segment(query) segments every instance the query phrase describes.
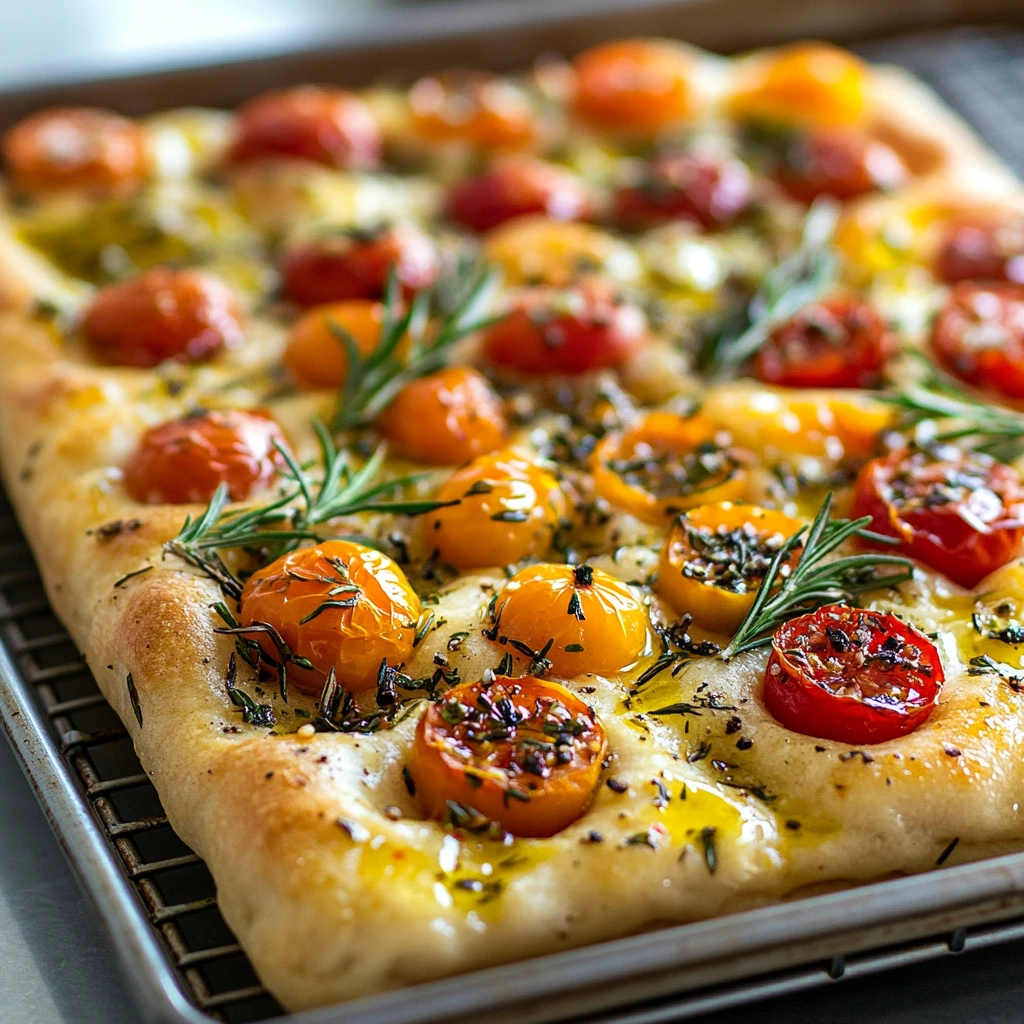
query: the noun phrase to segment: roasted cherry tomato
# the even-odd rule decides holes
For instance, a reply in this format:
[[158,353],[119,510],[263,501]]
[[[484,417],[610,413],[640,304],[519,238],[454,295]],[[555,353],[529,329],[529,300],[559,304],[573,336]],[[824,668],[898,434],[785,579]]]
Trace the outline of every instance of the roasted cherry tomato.
[[281,461],[275,443],[283,446],[287,443],[278,424],[265,413],[228,410],[205,412],[160,424],[147,431],[125,468],[125,486],[133,499],[150,504],[206,503],[211,499],[219,484],[226,483],[231,501],[244,501],[252,491],[266,486],[273,478]]
[[550,545],[553,534],[565,512],[565,500],[557,480],[541,467],[517,454],[506,450],[478,457],[453,473],[436,495],[438,501],[459,501],[457,505],[441,508],[423,518],[426,545],[440,561],[465,569],[514,564],[526,556],[542,554]]
[[587,191],[579,176],[565,168],[535,158],[523,156],[509,156],[494,162],[486,171],[455,183],[447,198],[448,215],[453,221],[478,232],[484,232],[508,220],[528,214],[541,214],[555,221],[573,221],[586,217],[592,207]]
[[237,347],[243,340],[239,305],[232,290],[218,279],[198,271],[155,268],[136,277],[100,289],[86,311],[83,322],[85,340],[95,356],[103,362],[114,365],[149,368],[167,360],[193,362],[209,358],[225,348]]
[[255,629],[241,635],[260,644],[265,665],[280,676],[280,665],[285,667],[288,684],[306,693],[319,695],[332,667],[341,688],[354,691],[374,688],[382,661],[393,667],[405,661],[412,652],[421,605],[400,567],[383,553],[350,541],[332,540],[288,553],[252,575],[243,587],[238,618],[243,627],[266,626],[267,630]]
[[507,79],[480,72],[453,72],[423,77],[414,83],[408,95],[412,127],[419,136],[432,143],[462,143],[483,151],[523,149],[536,141],[538,130],[533,103],[521,88]]
[[531,375],[554,374],[579,374],[621,365],[639,350],[647,335],[646,318],[638,307],[617,301],[611,289],[597,282],[590,282],[572,289],[537,288],[521,292],[509,313],[485,332],[482,343],[484,355],[494,365]]
[[840,125],[851,124],[861,120],[866,112],[869,71],[861,61],[847,51],[821,43],[802,43],[776,50],[754,58],[741,73],[739,87],[730,100],[731,113],[738,119],[790,124]]
[[558,222],[542,216],[525,216],[503,223],[489,233],[483,246],[487,260],[501,270],[507,285],[540,284],[562,287],[575,283],[584,277],[599,274],[618,280],[633,280],[639,272],[639,264],[634,253],[625,245],[606,232],[587,224],[572,222]]
[[2,145],[5,168],[14,185],[23,191],[41,192],[65,189],[108,190],[130,189],[140,184],[150,171],[150,160],[143,131],[137,124],[112,112],[94,108],[57,107],[40,111],[19,122],[4,135]]
[[492,683],[468,683],[450,690],[426,711],[417,729],[410,768],[420,806],[429,817],[448,820],[452,803],[461,807],[465,814],[498,823],[505,831],[520,837],[550,837],[563,830],[584,813],[596,792],[607,751],[605,730],[593,712],[578,696],[559,684],[527,676],[519,679],[499,678]]
[[[769,566],[787,540],[805,524],[783,513],[754,506],[722,502],[695,507],[678,518],[662,548],[655,588],[679,614],[690,614],[698,625],[715,632],[733,633],[746,615]],[[791,566],[799,556],[797,550],[786,563]]]
[[574,59],[575,89],[573,108],[578,117],[597,129],[631,136],[650,137],[685,120],[691,113],[691,79],[694,61],[685,48],[673,41],[657,39],[633,39],[604,44],[585,51]]
[[597,446],[591,460],[595,488],[599,496],[647,522],[660,523],[684,510],[711,501],[742,498],[747,486],[747,473],[719,429],[702,414],[687,418],[664,412],[648,413],[624,433],[610,432]]
[[980,387],[991,389],[1012,398],[1024,398],[1024,286],[1004,283],[978,284],[963,281],[952,289],[932,328],[932,346],[941,363],[963,380]]
[[763,698],[767,710],[788,729],[806,735],[856,745],[879,743],[904,735],[921,726],[938,704],[945,674],[936,648],[926,636],[894,615],[839,605],[829,605],[785,623],[774,634],[764,682]]
[[344,331],[354,340],[362,356],[370,355],[381,339],[385,308],[382,303],[361,298],[315,307],[302,316],[291,328],[283,360],[301,386],[308,388],[339,388],[347,377],[348,361],[344,340],[335,333],[335,328]]
[[406,296],[433,285],[439,273],[439,256],[435,242],[421,229],[409,223],[367,232],[348,232],[301,244],[287,252],[281,270],[284,295],[290,300],[304,307],[353,299],[380,299],[384,294],[392,268]]
[[689,220],[710,231],[730,225],[749,208],[752,198],[752,177],[746,165],[737,158],[685,155],[664,156],[644,165],[638,179],[621,186],[615,194],[613,215],[616,223],[628,230],[644,230],[672,220]]
[[1002,216],[994,214],[963,215],[953,218],[944,225],[934,261],[935,276],[947,283],[954,284],[965,281],[986,282],[1003,281],[1024,284],[1024,218],[1019,213],[1008,212]]
[[798,134],[784,150],[781,164],[776,173],[777,182],[794,198],[807,204],[822,196],[829,196],[839,200],[848,200],[879,191],[893,191],[906,183],[909,173],[903,161],[891,146],[853,129],[829,128]]
[[500,398],[479,371],[466,367],[449,367],[407,384],[398,394],[378,421],[378,427],[390,443],[393,452],[418,462],[436,465],[457,465],[500,448],[505,441],[507,426]]
[[265,159],[293,159],[311,162],[345,170],[373,169],[379,161],[382,143],[381,130],[370,108],[357,96],[337,88],[302,86],[255,96],[237,111],[235,136],[228,153],[228,161],[237,165]]
[[525,568],[511,578],[499,594],[494,608],[492,629],[487,632],[500,645],[507,645],[510,639],[526,645],[549,662],[554,675],[566,678],[587,674],[612,675],[632,665],[644,651],[648,642],[647,615],[642,602],[626,584],[604,572],[587,565],[541,564]]
[[1018,556],[1024,536],[1024,481],[1015,470],[982,454],[962,452],[952,447],[935,451],[901,450],[867,463],[856,481],[851,514],[854,518],[870,515],[872,531],[901,540],[897,552],[917,559],[964,587],[974,587],[988,574]]
[[883,318],[868,300],[852,295],[836,295],[811,304],[774,330],[756,356],[755,369],[757,377],[767,383],[786,387],[809,388],[870,388],[878,386],[886,360],[894,348],[894,340]]

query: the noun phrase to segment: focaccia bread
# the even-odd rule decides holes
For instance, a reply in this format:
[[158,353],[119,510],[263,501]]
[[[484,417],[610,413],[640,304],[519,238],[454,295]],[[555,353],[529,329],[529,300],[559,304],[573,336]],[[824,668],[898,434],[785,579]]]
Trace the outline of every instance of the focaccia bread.
[[0,236],[0,442],[5,480],[54,605],[130,734],[176,831],[211,867],[222,911],[268,988],[289,1010],[310,1007],[640,931],[1024,846],[1024,673],[1021,669],[1024,391],[1024,194],[1010,173],[919,83],[818,44],[725,60],[664,41],[629,41],[506,78],[464,73],[423,78],[408,90],[303,88],[257,98],[234,115],[196,108],[131,122],[101,111],[43,111],[5,136],[8,194]]

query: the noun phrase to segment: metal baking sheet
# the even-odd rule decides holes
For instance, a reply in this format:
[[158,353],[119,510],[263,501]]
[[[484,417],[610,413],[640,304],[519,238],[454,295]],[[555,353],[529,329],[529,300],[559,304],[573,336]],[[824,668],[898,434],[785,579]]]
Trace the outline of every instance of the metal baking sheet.
[[[640,935],[296,1015],[307,1024],[413,1024],[430,1021],[493,1021],[495,1013],[523,1024],[585,1019],[604,1024],[654,1024],[937,956],[1024,937],[1024,853],[1011,855]],[[125,733],[52,613],[11,512],[0,508],[0,719],[51,824],[110,938],[129,985],[148,1019],[166,1024],[263,1020],[279,1014],[218,914],[212,882],[203,864],[173,834]],[[761,0],[627,0],[551,5],[524,0],[514,4],[446,3],[390,16],[385,27],[316,50],[209,68],[118,77],[116,67],[105,80],[32,89],[0,96],[0,126],[47,102],[98,102],[136,113],[182,103],[231,104],[263,88],[307,79],[363,83],[389,73],[402,76],[454,63],[500,69],[524,65],[542,50],[572,51],[617,34],[663,33],[726,51],[803,35],[860,41],[923,23],[947,25],[969,15],[976,25],[896,39],[879,38],[857,46],[868,58],[904,62],[970,118],[1003,157],[1024,171],[1024,16],[1015,0],[980,0],[972,5],[926,0],[908,6],[873,0],[857,4],[778,1],[769,27],[753,15]],[[1003,27],[978,27],[986,19],[1001,19]]]

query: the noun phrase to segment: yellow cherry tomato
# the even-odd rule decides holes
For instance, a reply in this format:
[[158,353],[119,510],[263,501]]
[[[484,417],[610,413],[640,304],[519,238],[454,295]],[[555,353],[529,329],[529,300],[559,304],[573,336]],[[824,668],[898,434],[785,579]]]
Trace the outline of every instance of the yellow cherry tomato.
[[425,517],[423,523],[425,542],[440,561],[465,569],[514,564],[526,556],[542,554],[549,546],[554,532],[565,513],[565,500],[557,480],[535,463],[511,451],[505,450],[479,457],[454,472],[437,493],[438,501],[459,501],[456,505],[441,508]]
[[299,319],[290,331],[284,356],[284,362],[301,386],[307,388],[339,388],[347,377],[348,363],[344,342],[331,329],[335,325],[348,333],[355,342],[362,356],[368,356],[380,341],[384,319],[384,307],[382,303],[360,299],[343,301],[314,307]]
[[709,418],[700,414],[687,418],[663,411],[648,414],[623,433],[610,433],[600,442],[593,453],[591,464],[596,493],[611,503],[650,523],[660,523],[684,510],[709,501],[740,498],[745,494],[749,477],[730,444],[730,438]]
[[802,521],[780,512],[755,506],[724,502],[699,506],[680,516],[663,545],[655,588],[680,615],[690,614],[699,626],[714,632],[733,633],[750,608],[757,590],[772,560],[788,538],[803,525]]
[[636,280],[640,272],[639,262],[632,250],[607,233],[588,224],[558,221],[539,215],[530,215],[515,218],[493,229],[485,238],[484,248],[487,259],[501,270],[508,285],[543,284],[564,288],[587,275],[597,273],[619,282]]
[[642,603],[628,585],[604,572],[585,565],[543,564],[527,567],[510,579],[498,596],[493,613],[493,628],[489,633],[497,644],[504,645],[510,639],[524,643],[550,661],[554,675],[568,678],[584,674],[611,675],[633,664],[646,648],[648,640],[647,615]]
[[826,125],[848,125],[862,120],[866,112],[869,71],[862,61],[845,50],[823,43],[800,43],[753,58],[738,70],[739,84],[728,102],[732,116],[744,120],[758,120],[785,124]]

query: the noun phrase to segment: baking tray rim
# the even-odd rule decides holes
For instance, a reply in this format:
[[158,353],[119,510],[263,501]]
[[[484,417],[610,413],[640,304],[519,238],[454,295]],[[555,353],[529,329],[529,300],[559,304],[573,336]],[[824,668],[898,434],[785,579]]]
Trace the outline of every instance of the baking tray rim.
[[[297,1024],[401,1024],[458,1019],[498,1008],[508,1010],[543,998],[584,992],[589,986],[607,994],[597,1008],[623,1007],[608,989],[658,973],[694,971],[730,959],[739,960],[769,951],[781,953],[817,940],[842,946],[841,938],[862,929],[881,928],[910,920],[900,940],[934,934],[928,927],[933,915],[947,911],[967,913],[973,907],[1024,904],[1024,851],[894,879],[862,883],[841,891],[798,898],[701,921],[680,924],[415,985],[292,1015]],[[171,966],[167,954],[100,824],[63,758],[6,643],[0,641],[0,715],[6,735],[72,869],[96,911],[130,989],[149,1019],[168,1024],[202,1024],[213,1019],[190,1001]],[[155,67],[109,77],[40,83],[0,92],[0,118],[4,102],[53,90],[104,83],[121,87],[206,69],[238,72],[282,59],[297,60],[391,44],[396,46],[472,35],[487,29],[527,30],[628,11],[715,6],[722,0],[576,0],[555,10],[544,1],[524,3],[513,17],[485,17],[486,3],[442,3],[432,10],[438,22],[416,10],[386,32],[373,26],[323,44],[190,67]],[[720,979],[738,981],[762,973],[738,963]],[[810,963],[824,955],[820,953],[788,960],[789,967]],[[684,974],[668,991],[677,994],[688,991]],[[1011,0],[1005,4],[1007,17],[1021,16]]]

